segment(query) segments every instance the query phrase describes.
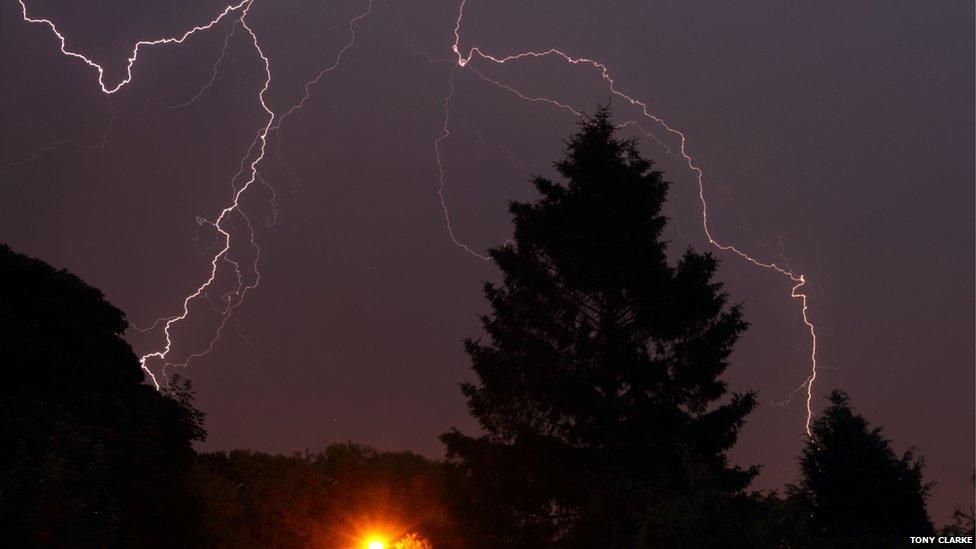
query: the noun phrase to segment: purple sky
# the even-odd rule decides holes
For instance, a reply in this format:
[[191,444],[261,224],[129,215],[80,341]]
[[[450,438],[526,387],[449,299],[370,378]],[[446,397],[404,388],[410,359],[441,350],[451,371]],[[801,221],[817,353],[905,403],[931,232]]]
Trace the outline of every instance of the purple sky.
[[[831,388],[843,388],[866,418],[883,426],[899,451],[914,444],[927,460],[927,478],[937,482],[930,505],[935,523],[945,522],[954,503],[972,503],[974,450],[974,53],[972,2],[621,2],[468,0],[460,44],[501,55],[552,47],[605,62],[618,86],[688,135],[689,151],[704,169],[713,234],[769,261],[782,254],[815,285],[812,318],[819,331],[821,374],[814,391],[817,409]],[[479,333],[480,281],[497,277],[494,267],[468,255],[449,239],[438,199],[433,143],[441,131],[451,63],[430,62],[404,45],[450,59],[457,2],[378,1],[340,65],[313,87],[305,108],[288,118],[259,170],[271,187],[256,183],[241,200],[261,249],[261,282],[235,314],[213,351],[186,369],[208,418],[208,449],[245,447],[284,453],[350,439],[383,448],[442,454],[435,437],[452,425],[474,430],[456,383],[471,377],[460,340]],[[213,218],[230,199],[232,176],[265,118],[257,100],[265,72],[245,31],[234,33],[211,87],[185,109],[166,108],[192,98],[210,79],[231,24],[194,35],[186,44],[143,49],[130,84],[106,101],[91,67],[61,54],[49,28],[23,23],[16,0],[0,0],[0,217],[0,242],[74,272],[103,291],[138,326],[179,312],[182,299],[207,277],[215,233],[195,218]],[[504,242],[511,232],[505,201],[533,199],[529,173],[549,174],[576,122],[573,114],[543,103],[525,102],[461,69],[456,75],[449,139],[442,143],[447,198],[458,239],[479,250]],[[757,489],[794,481],[805,416],[802,397],[778,406],[807,376],[809,343],[787,280],[720,252],[720,277],[751,323],[727,376],[734,390],[760,390],[763,405],[750,417],[734,455],[739,462],[764,465]],[[301,98],[304,83],[332,62],[349,39],[348,20],[366,9],[367,2],[255,1],[248,19],[272,65],[268,106],[281,112]],[[212,18],[224,6],[215,1],[152,2],[29,0],[31,15],[56,20],[70,45],[105,66],[107,83],[118,82],[134,41],[178,33]],[[587,111],[609,98],[608,88],[595,71],[549,59],[499,67],[473,62],[485,74],[534,96],[550,97]],[[651,139],[627,129],[673,181],[667,211],[672,252],[706,248],[694,174]],[[205,349],[216,320],[205,300],[175,330],[174,359]],[[158,331],[131,338],[140,353],[160,348]],[[637,119],[638,112],[617,100],[617,121]],[[660,127],[647,126],[669,145],[677,145]],[[236,258],[253,259],[245,238]],[[241,217],[228,224],[243,239]],[[221,277],[211,295],[229,288]]]

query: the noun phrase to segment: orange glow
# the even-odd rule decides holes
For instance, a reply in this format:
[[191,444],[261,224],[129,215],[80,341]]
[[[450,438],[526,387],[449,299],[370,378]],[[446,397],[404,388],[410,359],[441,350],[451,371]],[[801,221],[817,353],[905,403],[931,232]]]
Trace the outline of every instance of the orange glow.
[[386,543],[382,540],[375,537],[371,537],[366,541],[365,545],[366,549],[386,549]]

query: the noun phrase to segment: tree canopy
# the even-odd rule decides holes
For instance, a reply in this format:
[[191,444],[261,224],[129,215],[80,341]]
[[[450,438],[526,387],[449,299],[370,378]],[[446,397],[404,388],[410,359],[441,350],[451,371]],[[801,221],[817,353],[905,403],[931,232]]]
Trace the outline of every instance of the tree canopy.
[[122,336],[127,325],[123,313],[106,301],[101,293],[73,275],[0,245],[0,367],[4,379],[0,386],[0,528],[0,545],[9,547],[46,546],[68,547],[93,546],[167,547],[193,545],[199,513],[187,479],[194,461],[193,441],[203,439],[202,415],[191,406],[189,387],[179,383],[166,395],[145,384],[139,361]]

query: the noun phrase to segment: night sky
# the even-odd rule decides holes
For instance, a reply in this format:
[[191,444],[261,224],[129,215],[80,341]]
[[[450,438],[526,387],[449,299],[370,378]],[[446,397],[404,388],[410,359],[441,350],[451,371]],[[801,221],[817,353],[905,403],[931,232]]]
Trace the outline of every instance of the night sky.
[[[882,427],[899,452],[914,444],[927,461],[926,478],[936,482],[929,508],[936,525],[946,521],[954,503],[972,503],[974,456],[974,300],[974,5],[971,1],[679,2],[467,1],[459,45],[501,55],[553,47],[605,63],[617,85],[688,136],[688,151],[704,169],[712,233],[767,261],[781,259],[811,280],[811,318],[818,328],[820,375],[813,393],[816,410],[833,387],[847,391],[859,412]],[[454,245],[444,225],[433,145],[442,132],[458,6],[457,1],[378,0],[336,68],[311,87],[308,101],[271,136],[259,179],[240,200],[260,248],[260,283],[235,311],[212,351],[179,372],[193,380],[210,432],[204,450],[242,447],[288,453],[348,439],[386,449],[410,449],[435,458],[443,454],[435,436],[452,426],[475,431],[457,384],[472,377],[460,340],[480,335],[477,314],[485,311],[480,281],[496,279],[498,270]],[[61,54],[48,26],[22,22],[18,1],[0,0],[0,240],[17,250],[70,270],[101,290],[139,327],[180,312],[182,300],[207,278],[211,256],[222,244],[198,217],[213,219],[233,196],[234,175],[266,116],[257,99],[266,74],[249,35],[230,17],[182,44],[143,48],[131,83],[109,98],[101,92],[94,69]],[[456,70],[448,138],[441,142],[447,199],[457,239],[480,251],[505,242],[511,231],[506,201],[534,199],[530,174],[551,175],[577,117],[550,104],[522,100],[465,69]],[[764,465],[756,489],[795,481],[805,413],[802,391],[784,403],[809,374],[809,341],[787,279],[719,251],[720,278],[751,324],[726,375],[733,390],[758,390],[762,405],[748,420],[733,456],[739,463]],[[368,2],[255,1],[247,18],[271,64],[267,106],[280,113],[301,99],[305,86],[350,41],[349,20],[367,10]],[[173,35],[212,19],[225,5],[211,0],[89,2],[32,0],[29,14],[54,20],[73,48],[103,65],[109,86],[124,78],[125,60],[136,40]],[[473,68],[530,96],[546,96],[590,113],[611,95],[597,71],[547,58],[497,66],[475,60]],[[671,182],[666,236],[675,257],[689,246],[706,250],[694,173],[651,138],[627,128]],[[216,328],[219,295],[232,288],[228,270],[174,331],[174,360],[205,350]],[[227,225],[239,246],[231,255],[247,266],[254,258],[242,218],[234,214]],[[159,329],[129,337],[139,354],[155,351],[164,343]],[[639,119],[639,112],[618,98],[613,101],[617,122]],[[675,151],[678,142],[658,125],[645,126]],[[212,86],[183,108],[212,78]]]

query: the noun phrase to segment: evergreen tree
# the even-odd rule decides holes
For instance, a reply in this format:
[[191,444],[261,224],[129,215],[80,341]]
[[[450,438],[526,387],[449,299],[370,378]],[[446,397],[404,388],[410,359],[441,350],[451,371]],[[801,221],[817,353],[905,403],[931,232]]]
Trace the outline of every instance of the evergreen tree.
[[916,458],[911,448],[899,458],[879,427],[873,427],[852,409],[847,394],[834,390],[829,397],[831,404],[812,425],[812,437],[807,441],[801,456],[801,484],[793,489],[793,496],[810,513],[815,547],[846,548],[888,548],[908,545],[909,536],[933,535],[934,529],[928,516],[925,503],[929,489],[922,476],[923,458]]
[[669,185],[649,161],[639,155],[636,141],[618,139],[607,108],[584,120],[556,168],[566,181],[562,184],[538,177],[533,181],[541,197],[534,203],[511,203],[515,243],[489,251],[504,276],[501,285],[486,283],[483,290],[492,311],[481,318],[488,340],[465,340],[465,348],[480,383],[461,385],[470,410],[487,434],[475,438],[453,430],[441,436],[456,474],[454,492],[461,519],[474,546],[696,547],[733,543],[736,529],[728,520],[758,468],[731,467],[727,455],[747,414],[755,407],[754,394],[728,394],[721,378],[735,343],[746,326],[738,305],[730,306],[721,284],[712,280],[718,264],[710,255],[687,251],[674,267],[669,264],[661,234],[666,221],[660,213]]

